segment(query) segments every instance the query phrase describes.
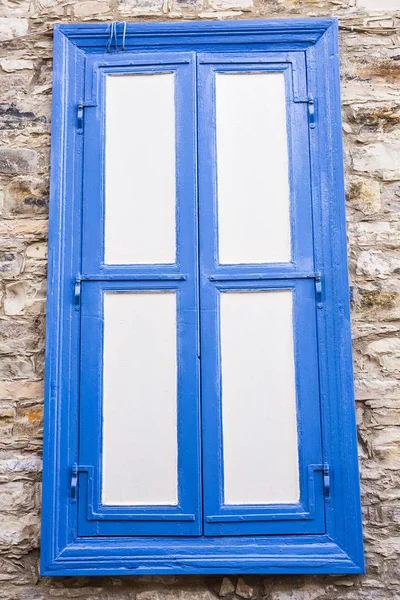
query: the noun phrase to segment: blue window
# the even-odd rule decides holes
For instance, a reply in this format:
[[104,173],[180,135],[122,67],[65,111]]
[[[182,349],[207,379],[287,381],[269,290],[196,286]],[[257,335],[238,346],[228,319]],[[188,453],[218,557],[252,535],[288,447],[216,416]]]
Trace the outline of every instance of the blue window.
[[337,26],[335,19],[306,20],[163,24],[65,25],[55,27],[51,197],[46,370],[46,407],[41,570],[44,575],[236,573],[362,573],[363,558],[353,392],[342,165]]

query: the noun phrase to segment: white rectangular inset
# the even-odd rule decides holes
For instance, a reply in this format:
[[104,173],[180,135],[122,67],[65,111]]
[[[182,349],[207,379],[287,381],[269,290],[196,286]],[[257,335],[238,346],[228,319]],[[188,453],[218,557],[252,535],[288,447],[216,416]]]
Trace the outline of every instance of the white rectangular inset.
[[175,77],[173,73],[151,74],[109,75],[106,79],[106,129],[105,194],[105,264],[119,264],[174,263],[176,255],[176,196],[175,101]]
[[290,212],[290,201],[288,163],[288,144],[286,118],[285,81],[283,73],[265,72],[245,73],[216,73],[216,123],[217,145],[218,209],[219,261],[223,264],[286,262],[291,260]]
[[176,505],[178,501],[177,460],[177,365],[176,296],[174,292],[106,292],[104,296],[104,355],[103,378],[103,451],[102,502],[106,505]]
[[291,503],[299,500],[299,473],[292,312],[292,291],[285,290],[261,292],[222,292],[220,298],[221,326],[222,394],[224,481],[224,504],[258,504]]

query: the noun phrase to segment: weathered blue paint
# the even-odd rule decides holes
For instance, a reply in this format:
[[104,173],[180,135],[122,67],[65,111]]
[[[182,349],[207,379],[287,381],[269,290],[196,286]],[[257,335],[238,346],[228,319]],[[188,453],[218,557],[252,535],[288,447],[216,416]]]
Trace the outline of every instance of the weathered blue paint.
[[[41,572],[46,575],[216,573],[358,573],[363,571],[363,558],[353,394],[344,209],[337,37],[337,25],[334,19],[243,21],[201,23],[128,23],[124,53],[106,53],[109,25],[72,25],[55,27],[52,156],[47,329],[44,473]],[[99,503],[101,416],[99,408],[101,356],[101,294],[103,290],[174,289],[180,298],[182,357],[190,370],[179,380],[190,396],[179,399],[188,430],[181,427],[180,471],[185,482],[180,509],[105,507]],[[222,482],[218,396],[218,338],[217,305],[221,289],[280,289],[293,289],[299,416],[301,500],[297,505],[269,507],[224,507],[220,502]],[[178,86],[179,114],[190,123],[191,139],[178,161],[178,258],[175,266],[103,266],[103,243],[102,166],[104,75],[110,72],[156,72],[173,69],[185,83],[186,102]],[[293,263],[270,265],[218,265],[216,259],[215,187],[213,150],[212,104],[204,86],[211,87],[214,70],[249,70],[283,70],[286,78],[291,182]],[[198,423],[197,354],[198,305],[196,259],[196,164],[194,68],[197,53],[200,136],[199,140],[200,232],[203,377],[204,535],[199,535],[201,523]],[[93,369],[94,377],[80,376],[80,363]],[[77,282],[80,306],[75,305],[74,290]],[[326,488],[329,466],[330,490]]]

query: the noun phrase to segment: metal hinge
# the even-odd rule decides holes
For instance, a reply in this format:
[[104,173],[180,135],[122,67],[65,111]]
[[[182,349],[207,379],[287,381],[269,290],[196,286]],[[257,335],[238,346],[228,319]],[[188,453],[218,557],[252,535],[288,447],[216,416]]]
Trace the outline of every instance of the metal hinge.
[[83,132],[83,119],[84,109],[84,105],[80,103],[77,108],[77,133],[82,134]]
[[312,94],[310,93],[307,98],[295,98],[294,101],[296,103],[307,104],[309,124],[310,128],[315,128],[316,124],[316,102]]
[[309,123],[310,128],[315,128],[316,124],[316,110],[315,101],[312,94],[309,94],[307,105],[308,103],[308,107]]
[[82,280],[80,275],[77,275],[75,279],[74,286],[74,299],[75,309],[78,310],[80,309],[81,299],[81,286]]
[[326,498],[330,497],[330,476],[329,465],[324,463],[323,468],[323,481],[324,491]]
[[330,498],[330,471],[329,466],[327,463],[323,463],[325,464],[320,465],[320,469],[317,469],[322,471],[323,475],[323,480],[324,494],[326,498]]
[[317,305],[317,308],[321,308],[323,307],[322,298],[322,291],[323,293],[322,286],[321,272],[316,272],[315,277],[315,289]]
[[324,495],[327,500],[330,496],[331,485],[330,476],[330,471],[329,464],[327,463],[322,463],[324,464],[320,464],[310,465],[310,466],[311,471],[322,471],[323,477],[323,483]]
[[76,501],[77,497],[77,493],[78,475],[78,466],[75,462],[72,466],[71,473],[71,499],[72,501]]
[[83,133],[84,123],[84,109],[89,107],[93,107],[97,106],[97,102],[93,101],[90,101],[86,102],[82,102],[77,105],[77,131],[78,135]]
[[93,479],[93,467],[88,466],[84,465],[78,465],[77,463],[73,463],[71,469],[71,489],[70,494],[72,502],[76,502],[77,498],[77,494],[78,482],[79,473],[82,472],[87,473],[90,480]]

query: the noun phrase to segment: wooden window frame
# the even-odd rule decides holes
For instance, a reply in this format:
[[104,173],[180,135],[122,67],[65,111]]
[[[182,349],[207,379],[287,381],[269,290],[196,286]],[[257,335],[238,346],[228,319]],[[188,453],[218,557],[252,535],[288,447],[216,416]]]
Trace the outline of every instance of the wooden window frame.
[[[323,463],[314,467],[321,470],[325,485],[325,533],[220,536],[195,538],[110,536],[84,537],[77,534],[77,504],[74,497],[76,487],[79,433],[79,315],[75,302],[79,302],[80,286],[82,206],[82,133],[85,98],[81,97],[83,82],[90,72],[88,65],[104,57],[110,34],[110,25],[62,25],[54,27],[54,66],[47,324],[41,574],[48,575],[198,574],[261,573],[362,573],[364,568],[361,522],[351,347],[343,174],[337,21],[333,19],[170,23],[133,23],[126,26],[125,53],[146,51],[201,52],[291,52],[304,54],[306,60],[310,127],[309,132],[314,239],[315,282],[318,306],[318,337]],[[124,57],[123,53],[109,54],[111,62]],[[122,34],[122,24],[117,27],[117,34]],[[310,479],[316,474],[311,468]]]

